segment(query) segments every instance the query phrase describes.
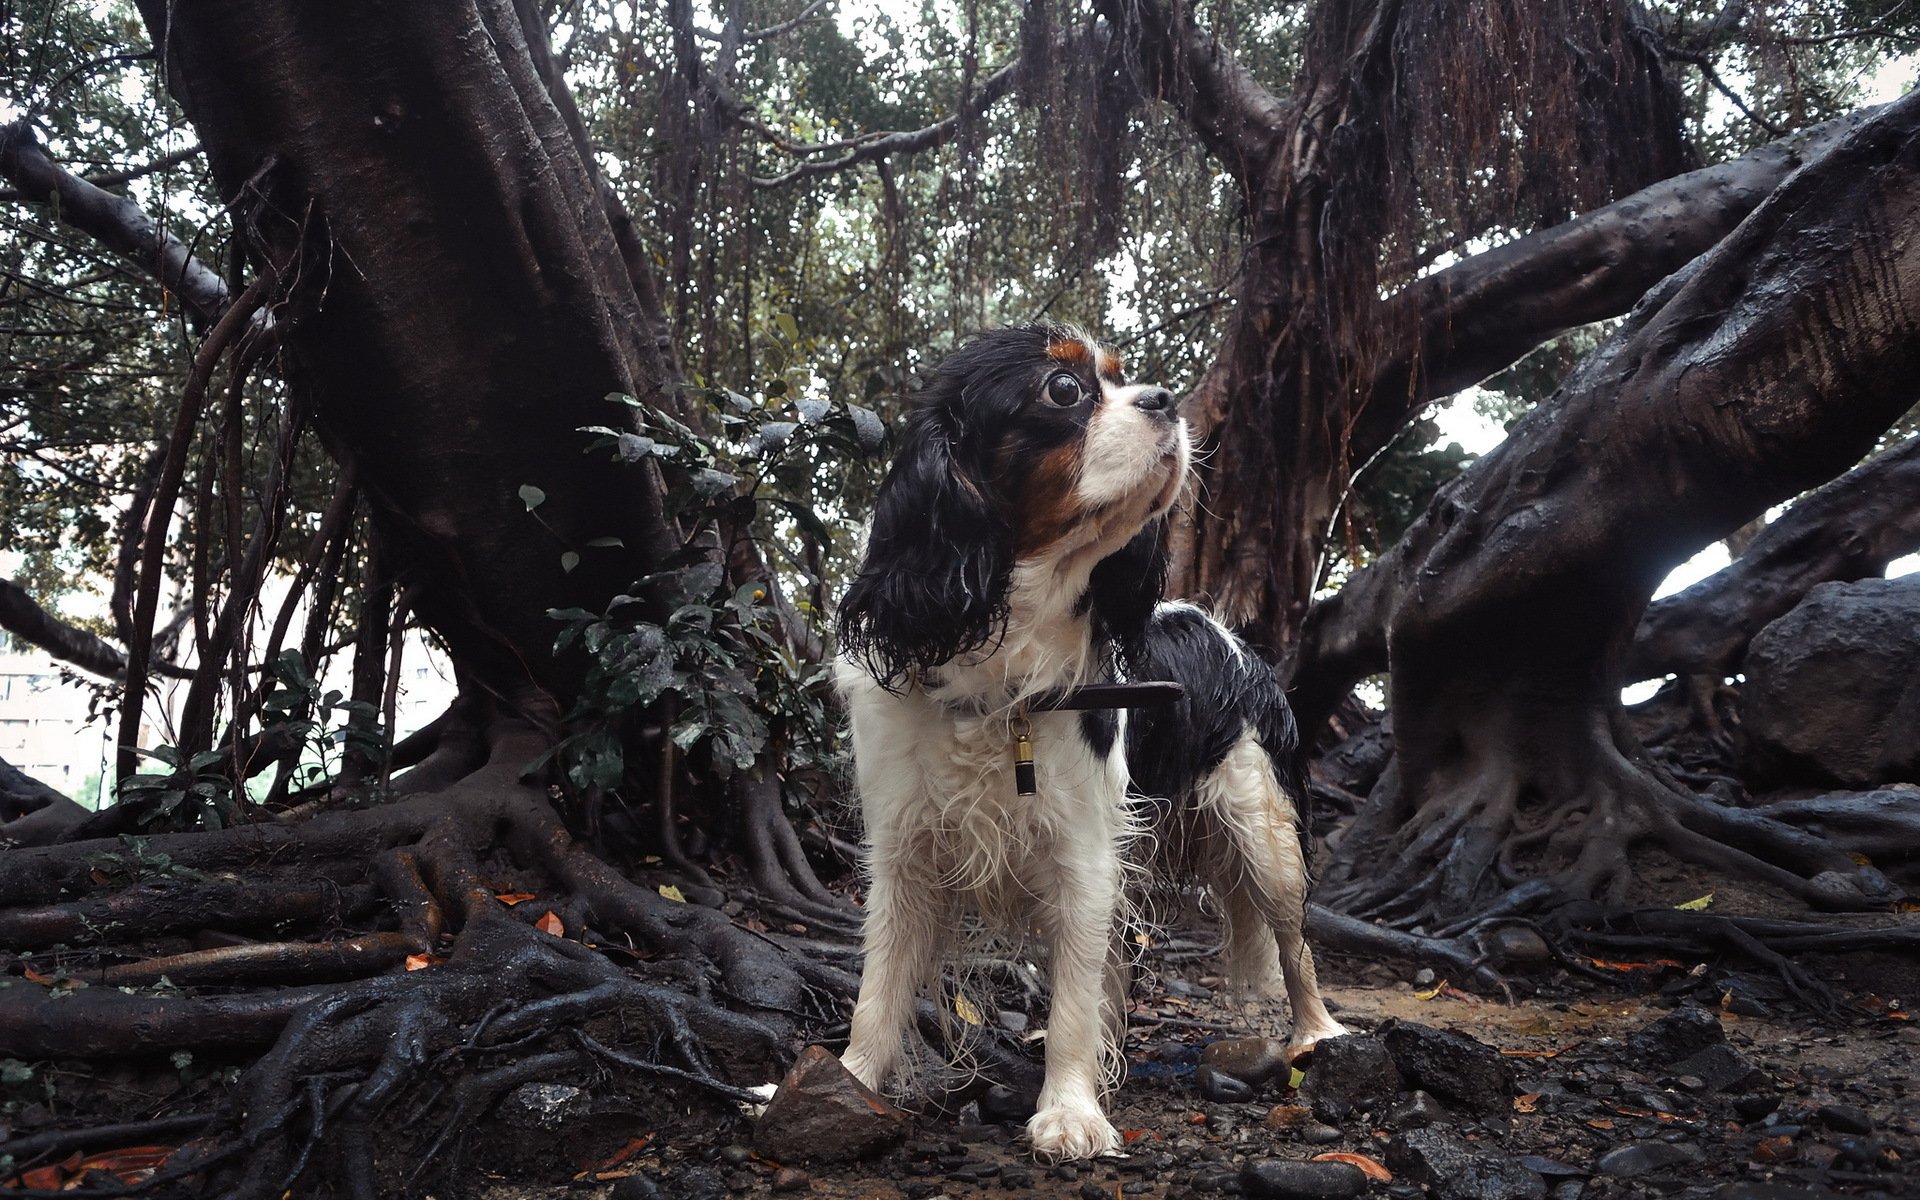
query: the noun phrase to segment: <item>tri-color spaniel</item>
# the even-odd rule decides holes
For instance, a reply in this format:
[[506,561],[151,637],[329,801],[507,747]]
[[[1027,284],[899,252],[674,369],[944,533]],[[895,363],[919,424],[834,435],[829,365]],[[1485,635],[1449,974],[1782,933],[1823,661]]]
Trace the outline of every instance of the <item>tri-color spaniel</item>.
[[[1197,879],[1213,889],[1225,922],[1233,977],[1260,997],[1288,995],[1296,1047],[1345,1032],[1323,1006],[1302,932],[1307,878],[1297,826],[1296,730],[1273,673],[1196,607],[1159,602],[1165,571],[1159,526],[1185,480],[1190,442],[1170,391],[1124,381],[1115,355],[1067,326],[1040,324],[985,333],[946,359],[905,424],[900,451],[881,488],[864,563],[840,607],[838,683],[848,703],[867,842],[866,962],[844,1065],[877,1090],[898,1063],[918,991],[933,982],[965,911],[1015,933],[1037,928],[1048,944],[1053,1002],[1045,1042],[1045,1082],[1028,1129],[1035,1154],[1048,1159],[1093,1158],[1119,1144],[1100,1102],[1117,1061],[1125,1002],[1113,986],[1128,864],[1147,858],[1175,884]],[[1186,695],[1167,708],[1052,710],[1066,689],[1125,679],[1177,681]]]

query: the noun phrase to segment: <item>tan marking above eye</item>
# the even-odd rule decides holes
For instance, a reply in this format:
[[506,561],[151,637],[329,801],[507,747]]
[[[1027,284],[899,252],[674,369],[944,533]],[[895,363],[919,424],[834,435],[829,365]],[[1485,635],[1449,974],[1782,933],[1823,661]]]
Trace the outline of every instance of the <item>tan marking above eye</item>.
[[1109,377],[1114,383],[1124,384],[1124,366],[1119,356],[1109,350],[1102,349],[1099,358],[1099,373],[1104,377]]
[[1077,365],[1093,365],[1093,352],[1085,343],[1077,340],[1053,341],[1047,347],[1047,357],[1059,362]]

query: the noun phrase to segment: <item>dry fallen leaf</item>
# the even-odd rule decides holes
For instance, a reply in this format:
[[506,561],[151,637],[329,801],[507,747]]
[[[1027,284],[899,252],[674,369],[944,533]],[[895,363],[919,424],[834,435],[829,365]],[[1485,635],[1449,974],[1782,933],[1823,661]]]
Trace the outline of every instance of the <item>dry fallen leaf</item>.
[[500,893],[495,895],[495,899],[500,903],[507,906],[511,906],[537,898],[535,893]]
[[1674,905],[1676,910],[1685,911],[1698,911],[1705,910],[1711,903],[1715,896],[1710,892],[1693,900]]
[[1348,1152],[1328,1152],[1313,1157],[1312,1161],[1326,1161],[1346,1163],[1359,1169],[1371,1179],[1383,1183],[1390,1183],[1393,1178],[1392,1173],[1382,1164],[1376,1160],[1364,1155]]
[[535,923],[537,929],[556,937],[564,936],[565,928],[560,918],[553,911],[549,910]]
[[956,994],[954,998],[954,1011],[959,1018],[970,1025],[981,1026],[984,1022],[983,1013],[965,995]]
[[405,956],[405,969],[410,972],[425,969],[435,964],[437,960],[432,954],[422,953]]
[[657,891],[662,897],[675,902],[682,903],[686,902],[684,895],[676,885],[666,884],[658,886]]
[[1440,980],[1432,989],[1423,991],[1416,990],[1413,994],[1416,999],[1424,1001],[1431,1001],[1440,995],[1443,989],[1448,986],[1448,980]]
[[1590,1119],[1584,1123],[1589,1126],[1596,1129],[1609,1130],[1614,1128],[1614,1122],[1607,1119]]
[[1145,1129],[1124,1129],[1119,1131],[1123,1144],[1131,1146],[1137,1142],[1150,1136],[1150,1131]]
[[1523,1113],[1532,1113],[1536,1111],[1536,1105],[1542,1093],[1532,1092],[1515,1097],[1513,1104],[1515,1111]]

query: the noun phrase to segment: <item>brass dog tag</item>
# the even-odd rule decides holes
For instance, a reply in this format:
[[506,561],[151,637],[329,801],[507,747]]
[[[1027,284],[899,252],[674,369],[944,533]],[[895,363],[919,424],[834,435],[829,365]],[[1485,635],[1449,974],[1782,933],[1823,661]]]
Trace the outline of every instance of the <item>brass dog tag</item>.
[[1013,724],[1014,742],[1014,771],[1017,796],[1031,796],[1037,794],[1033,747],[1030,735],[1030,723],[1022,716],[1015,719]]

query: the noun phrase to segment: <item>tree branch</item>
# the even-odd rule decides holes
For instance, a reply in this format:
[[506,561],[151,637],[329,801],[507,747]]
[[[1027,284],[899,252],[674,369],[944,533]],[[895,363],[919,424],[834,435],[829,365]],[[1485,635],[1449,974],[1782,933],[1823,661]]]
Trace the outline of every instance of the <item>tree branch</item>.
[[1654,602],[1642,616],[1621,682],[1629,683],[1667,673],[1725,675],[1742,658],[1751,639],[1765,626],[1797,605],[1816,584],[1882,575],[1889,561],[1920,547],[1920,436],[1896,445],[1802,499],[1764,531],[1731,565],[1681,592]]
[[[132,167],[86,175],[79,178],[80,182],[102,188],[132,181],[166,170],[197,157],[202,153],[201,146],[195,145],[165,154],[149,162]],[[16,188],[12,189],[0,189],[0,202],[34,201],[39,198]]]
[[1095,10],[1109,22],[1140,68],[1142,86],[1151,94],[1176,106],[1207,148],[1236,176],[1244,188],[1252,188],[1265,172],[1289,113],[1290,105],[1261,86],[1206,29],[1194,22],[1186,5],[1174,7],[1161,0],[1096,0]]
[[14,183],[23,197],[54,207],[61,220],[132,259],[176,296],[202,323],[211,323],[224,311],[231,297],[219,274],[194,258],[184,243],[166,231],[129,199],[109,192],[53,163],[24,119],[0,127],[0,174]]
[[1362,461],[1383,446],[1421,405],[1487,378],[1563,331],[1626,312],[1649,287],[1716,244],[1793,172],[1881,110],[1864,108],[1760,148],[1742,158],[1675,177],[1561,225],[1484,252],[1404,288],[1388,301],[1383,327],[1415,331],[1384,364],[1354,432],[1352,457]]
[[930,126],[918,130],[871,134],[845,142],[814,145],[792,142],[751,114],[743,103],[735,99],[738,110],[727,109],[727,117],[759,133],[790,154],[811,154],[827,152],[842,144],[852,148],[836,158],[804,163],[772,178],[754,177],[753,183],[756,188],[774,188],[896,155],[916,153],[945,144],[956,136],[964,120],[977,117],[1012,90],[1020,66],[1016,59],[990,76],[965,100],[956,112]]
[[[42,608],[16,582],[0,579],[0,628],[46,651],[55,658],[105,678],[120,679],[125,675],[126,659],[121,651],[100,637],[61,620]],[[169,663],[159,663],[156,670],[177,678],[187,678],[190,673]]]

